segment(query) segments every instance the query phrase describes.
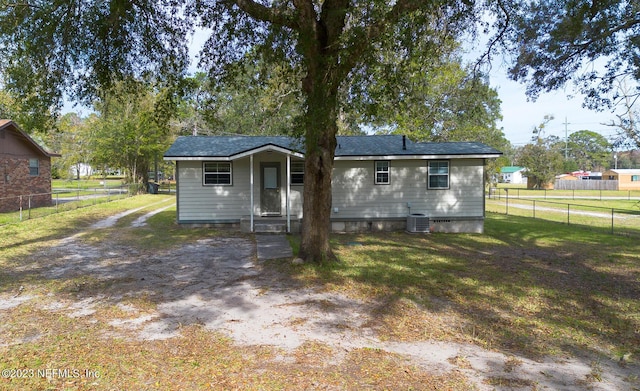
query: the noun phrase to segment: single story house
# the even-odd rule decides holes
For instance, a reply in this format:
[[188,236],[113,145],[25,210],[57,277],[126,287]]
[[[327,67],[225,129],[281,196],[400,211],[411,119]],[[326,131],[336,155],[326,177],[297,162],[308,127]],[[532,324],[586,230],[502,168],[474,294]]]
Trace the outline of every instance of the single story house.
[[612,169],[606,171],[602,173],[602,180],[609,180],[618,181],[617,188],[619,190],[640,190],[640,169]]
[[0,212],[17,211],[21,206],[25,208],[29,207],[50,206],[52,201],[51,172],[51,157],[61,156],[47,151],[36,142],[14,122],[3,118],[0,123]]
[[525,170],[525,167],[515,166],[506,166],[501,168],[501,181],[504,183],[519,184],[523,184],[527,183],[527,177],[522,175]]
[[[338,136],[333,172],[331,221],[333,230],[344,232],[405,229],[409,215],[422,217],[421,224],[427,219],[431,231],[454,232],[484,232],[484,160],[498,157],[503,153],[482,143],[470,142],[416,143],[397,135],[378,135],[374,136]],[[282,220],[285,232],[297,232],[303,217],[304,153],[299,141],[293,138],[281,136],[184,136],[177,139],[164,155],[164,160],[176,161],[177,201],[177,222],[184,224],[224,224],[239,225],[243,231],[255,232],[267,227],[265,221]]]

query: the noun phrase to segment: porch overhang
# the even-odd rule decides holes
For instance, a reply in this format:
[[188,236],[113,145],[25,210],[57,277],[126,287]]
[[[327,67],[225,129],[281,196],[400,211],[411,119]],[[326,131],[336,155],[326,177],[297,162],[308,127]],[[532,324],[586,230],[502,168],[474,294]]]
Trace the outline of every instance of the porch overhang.
[[285,154],[285,155],[297,157],[303,159],[305,155],[299,152],[278,146],[272,144],[268,144],[260,147],[239,153],[229,157],[229,160],[235,160],[243,158],[263,152],[275,152]]
[[211,160],[220,161],[232,161],[244,158],[263,152],[274,152],[303,159],[304,159],[304,154],[300,152],[272,144],[266,144],[255,148],[230,155],[206,156],[173,156],[165,155],[162,160],[171,161],[213,161]]

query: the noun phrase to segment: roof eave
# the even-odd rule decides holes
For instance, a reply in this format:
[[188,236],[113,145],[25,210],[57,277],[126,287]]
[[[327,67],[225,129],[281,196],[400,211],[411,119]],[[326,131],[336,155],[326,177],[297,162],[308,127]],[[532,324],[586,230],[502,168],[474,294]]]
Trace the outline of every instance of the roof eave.
[[235,160],[239,159],[262,152],[276,152],[301,158],[304,158],[304,154],[290,149],[273,144],[265,144],[265,145],[235,154],[230,156],[230,160]]
[[255,148],[230,155],[220,156],[221,155],[205,156],[181,156],[164,155],[162,160],[171,161],[207,161],[211,160],[226,161],[231,161],[240,159],[263,152],[275,152],[296,157],[303,159],[304,158],[304,154],[293,150],[272,144],[267,144]]
[[492,154],[434,154],[412,155],[358,155],[336,156],[333,160],[422,160],[445,159],[474,159],[499,158],[503,153],[494,153]]
[[1,125],[0,129],[5,128],[13,126],[14,129],[31,144],[37,148],[44,156],[49,157],[61,157],[61,155],[57,153],[49,152],[46,150],[24,131],[14,122],[14,121],[10,120]]

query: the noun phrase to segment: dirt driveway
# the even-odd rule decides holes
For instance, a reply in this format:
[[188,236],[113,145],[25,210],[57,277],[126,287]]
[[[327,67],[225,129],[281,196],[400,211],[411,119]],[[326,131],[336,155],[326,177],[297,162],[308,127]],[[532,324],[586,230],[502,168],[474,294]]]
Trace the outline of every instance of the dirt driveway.
[[[454,370],[464,373],[480,390],[530,390],[534,389],[565,390],[625,390],[629,385],[624,379],[634,375],[611,362],[598,363],[602,381],[585,383],[595,368],[589,359],[571,358],[551,359],[540,362],[471,345],[432,341],[407,343],[380,341],[371,327],[374,303],[365,303],[317,288],[302,288],[257,260],[254,238],[232,236],[203,239],[170,250],[144,253],[120,243],[84,241],[81,233],[63,240],[43,254],[50,259],[50,266],[42,272],[49,279],[89,277],[87,284],[94,284],[100,288],[77,285],[77,296],[60,299],[46,308],[73,318],[91,317],[97,306],[107,303],[120,305],[128,315],[125,319],[113,318],[109,323],[116,331],[114,337],[148,340],[168,339],[178,336],[182,325],[199,324],[206,328],[227,334],[239,345],[272,345],[291,352],[306,341],[319,341],[332,347],[338,362],[342,359],[341,354],[357,348],[368,347],[402,355],[407,361],[436,373],[444,373]],[[15,296],[0,297],[0,312],[36,298],[26,292]],[[121,303],[132,297],[147,297],[159,304],[151,310]],[[120,214],[94,225],[91,229],[97,230],[109,227],[126,214]],[[514,379],[503,387],[487,383],[489,378]],[[129,229],[144,226],[146,218],[162,209],[158,209],[136,220]],[[3,340],[0,336],[0,346],[21,342]]]

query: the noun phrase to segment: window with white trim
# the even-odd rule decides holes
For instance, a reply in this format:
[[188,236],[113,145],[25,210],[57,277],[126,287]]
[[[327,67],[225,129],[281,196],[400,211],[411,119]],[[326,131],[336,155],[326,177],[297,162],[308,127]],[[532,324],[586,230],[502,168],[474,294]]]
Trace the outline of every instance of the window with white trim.
[[232,167],[230,162],[203,162],[203,185],[232,185]]
[[31,176],[39,176],[39,159],[35,158],[31,158],[30,160],[29,158],[29,172]]
[[449,161],[428,161],[428,189],[449,189]]
[[633,182],[640,181],[640,175],[632,175],[631,177],[631,181]]
[[390,166],[389,161],[375,161],[375,184],[390,184]]
[[290,181],[291,185],[304,185],[304,161],[291,161],[290,171]]

